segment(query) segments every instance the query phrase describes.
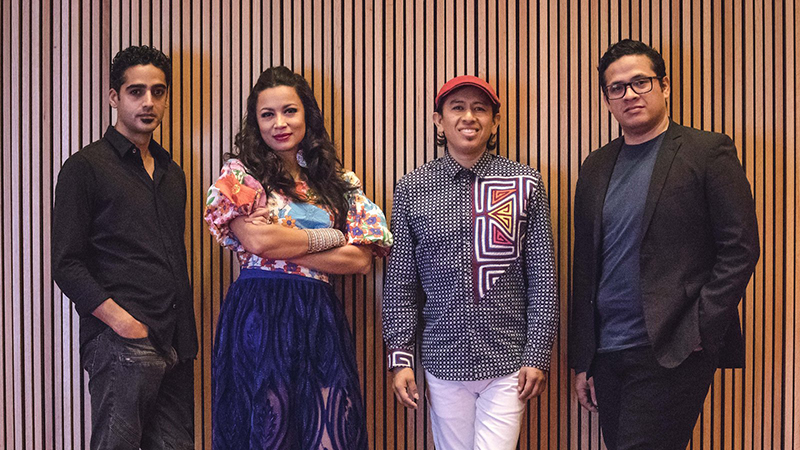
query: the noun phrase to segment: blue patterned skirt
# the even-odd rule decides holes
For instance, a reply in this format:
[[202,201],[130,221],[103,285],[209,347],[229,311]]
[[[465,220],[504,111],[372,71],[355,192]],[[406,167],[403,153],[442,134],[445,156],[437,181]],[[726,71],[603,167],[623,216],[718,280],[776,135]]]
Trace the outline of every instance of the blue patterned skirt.
[[365,414],[359,383],[352,336],[341,304],[328,283],[304,277],[255,269],[244,269],[230,288],[220,312],[212,363],[212,436],[214,449],[312,449],[347,450],[367,448]]

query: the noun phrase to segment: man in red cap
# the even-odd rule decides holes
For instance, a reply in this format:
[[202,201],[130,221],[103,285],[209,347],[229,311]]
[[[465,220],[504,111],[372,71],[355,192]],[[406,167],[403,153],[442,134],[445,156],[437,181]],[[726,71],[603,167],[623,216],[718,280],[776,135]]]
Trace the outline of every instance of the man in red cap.
[[[489,152],[497,147],[500,101],[489,83],[474,76],[459,76],[446,83],[435,98],[433,119],[437,129],[437,144],[446,148],[445,155],[402,177],[395,190],[392,223],[395,240],[386,275],[383,304],[383,330],[396,398],[407,407],[417,409],[419,397],[414,374],[415,339],[418,327],[422,328],[421,357],[426,378],[435,445],[442,449],[512,449],[516,447],[525,401],[538,395],[545,389],[551,352],[559,320],[553,242],[548,198],[538,171]],[[425,293],[424,302],[417,296],[420,290]],[[418,307],[423,321],[418,324]]]

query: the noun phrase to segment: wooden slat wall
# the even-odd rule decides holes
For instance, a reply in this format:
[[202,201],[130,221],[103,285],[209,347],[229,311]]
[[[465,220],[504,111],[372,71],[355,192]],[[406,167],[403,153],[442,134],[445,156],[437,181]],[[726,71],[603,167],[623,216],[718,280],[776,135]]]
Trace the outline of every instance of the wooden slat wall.
[[[580,410],[569,389],[571,378],[566,366],[566,294],[570,279],[571,201],[579,165],[589,152],[620,134],[618,127],[602,105],[595,67],[607,45],[625,37],[640,38],[662,50],[672,82],[671,116],[682,124],[727,133],[734,138],[755,194],[763,251],[741,309],[747,345],[747,369],[719,371],[690,445],[692,449],[759,449],[800,448],[800,354],[800,287],[798,277],[798,161],[800,62],[800,17],[798,0],[768,2],[752,0],[547,0],[519,3],[501,0],[252,0],[248,1],[190,0],[4,0],[0,12],[2,175],[2,306],[0,310],[0,374],[0,448],[85,448],[89,440],[89,415],[86,377],[78,363],[76,314],[50,278],[50,214],[57,171],[68,156],[100,136],[115,117],[107,102],[109,64],[115,52],[131,44],[148,43],[163,49],[174,61],[170,111],[156,136],[187,172],[190,199],[186,234],[201,348],[196,365],[196,435],[198,448],[210,448],[210,356],[214,326],[223,294],[238,271],[235,261],[212,241],[201,219],[205,191],[219,171],[222,153],[230,149],[250,86],[263,68],[282,63],[303,74],[312,85],[345,165],[361,176],[369,196],[389,212],[394,184],[403,174],[443,153],[433,146],[432,100],[439,85],[454,75],[468,73],[487,78],[497,88],[503,104],[499,153],[540,169],[550,194],[557,248],[563,316],[548,392],[528,406],[520,448],[601,449],[597,417]],[[369,417],[370,447],[378,449],[433,449],[425,407],[412,414],[395,405],[386,373],[380,329],[380,300],[384,263],[378,263],[371,275],[341,279],[338,288],[355,333],[358,363]]]

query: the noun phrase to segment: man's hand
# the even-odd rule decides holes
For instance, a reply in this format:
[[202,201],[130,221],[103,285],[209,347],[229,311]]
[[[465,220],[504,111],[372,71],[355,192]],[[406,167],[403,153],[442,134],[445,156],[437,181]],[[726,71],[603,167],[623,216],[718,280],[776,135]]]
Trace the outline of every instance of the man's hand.
[[417,409],[417,402],[419,398],[413,369],[407,367],[405,368],[399,368],[393,371],[393,387],[395,395],[398,401],[408,408]]
[[93,311],[93,315],[108,325],[115,333],[124,338],[131,339],[138,339],[147,337],[149,333],[147,326],[136,319],[120,306],[112,299],[108,298]]
[[575,377],[575,391],[576,391],[579,403],[587,410],[591,412],[598,412],[596,396],[594,387],[593,378],[587,378],[587,372],[577,373]]
[[131,339],[138,339],[148,337],[149,333],[148,327],[136,319],[126,312],[129,319],[123,320],[121,324],[114,328],[115,333],[124,338]]
[[538,397],[545,390],[547,383],[547,373],[539,369],[532,367],[522,367],[519,372],[518,381],[518,396],[521,401],[526,401],[532,398]]

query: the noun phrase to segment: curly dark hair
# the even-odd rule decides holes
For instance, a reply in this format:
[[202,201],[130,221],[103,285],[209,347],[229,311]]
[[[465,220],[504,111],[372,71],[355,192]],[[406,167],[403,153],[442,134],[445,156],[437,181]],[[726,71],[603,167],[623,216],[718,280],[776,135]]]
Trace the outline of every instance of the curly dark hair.
[[278,191],[296,201],[303,201],[296,192],[294,180],[286,170],[280,157],[263,141],[257,120],[256,106],[258,97],[265,89],[280,86],[293,87],[302,102],[305,112],[306,132],[300,144],[307,167],[301,167],[301,171],[320,202],[331,209],[334,214],[335,227],[344,231],[349,207],[346,194],[354,189],[343,177],[343,169],[334,145],[325,129],[322,114],[308,82],[300,75],[283,66],[266,69],[259,77],[248,97],[246,110],[239,133],[235,136],[234,149],[230,152],[224,154],[224,159],[237,158],[245,165],[253,176],[261,182],[268,194],[273,190]]
[[167,87],[171,86],[171,63],[169,58],[161,51],[151,46],[144,45],[140,46],[131,46],[117,53],[112,62],[110,72],[110,87],[118,92],[125,81],[125,73],[127,69],[133,66],[151,64],[162,71],[165,76]]
[[666,72],[664,59],[658,51],[643,42],[630,39],[624,39],[608,48],[600,59],[598,67],[600,85],[605,96],[606,81],[605,72],[612,63],[625,56],[632,55],[643,55],[647,57],[651,60],[652,68],[660,80],[666,77]]

